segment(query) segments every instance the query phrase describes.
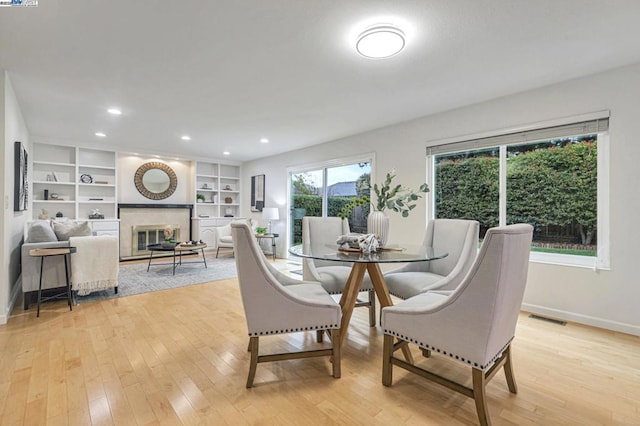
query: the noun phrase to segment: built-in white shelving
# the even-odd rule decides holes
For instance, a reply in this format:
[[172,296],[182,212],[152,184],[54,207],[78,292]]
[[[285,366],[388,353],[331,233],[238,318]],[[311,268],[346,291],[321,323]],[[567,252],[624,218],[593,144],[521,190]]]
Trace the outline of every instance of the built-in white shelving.
[[48,144],[34,143],[32,185],[31,195],[33,219],[37,219],[44,209],[50,217],[54,217],[58,212],[71,219],[89,219],[89,215],[97,209],[104,215],[105,219],[116,219],[117,215],[117,172],[116,153],[112,151]]

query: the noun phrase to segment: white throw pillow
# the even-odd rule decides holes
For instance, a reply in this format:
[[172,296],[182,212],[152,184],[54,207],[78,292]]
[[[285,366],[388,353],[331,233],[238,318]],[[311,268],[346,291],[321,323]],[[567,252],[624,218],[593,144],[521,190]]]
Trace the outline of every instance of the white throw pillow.
[[70,237],[77,236],[88,236],[92,235],[91,229],[86,221],[77,223],[75,222],[54,222],[54,228],[55,234],[59,241],[68,241]]
[[26,243],[58,242],[58,240],[56,235],[53,230],[49,221],[39,221],[33,223],[29,229]]

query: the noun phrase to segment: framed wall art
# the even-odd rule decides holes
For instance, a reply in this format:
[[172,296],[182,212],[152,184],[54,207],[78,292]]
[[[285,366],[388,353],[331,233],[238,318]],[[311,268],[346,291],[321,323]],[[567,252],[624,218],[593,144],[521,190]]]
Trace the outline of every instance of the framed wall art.
[[265,174],[261,175],[251,176],[251,211],[256,212],[260,212],[263,210],[265,197]]
[[14,181],[14,211],[22,211],[27,210],[28,206],[28,153],[21,142],[15,141],[15,148],[14,173],[15,178]]

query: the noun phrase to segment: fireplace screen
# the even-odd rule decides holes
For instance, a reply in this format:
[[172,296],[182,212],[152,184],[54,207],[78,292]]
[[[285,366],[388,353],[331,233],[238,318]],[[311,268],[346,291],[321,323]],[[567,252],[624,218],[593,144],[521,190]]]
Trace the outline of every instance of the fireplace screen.
[[162,224],[158,225],[152,225],[136,226],[132,227],[132,256],[147,255],[150,253],[147,249],[148,245],[160,243],[165,240],[164,231],[167,227],[173,229],[173,234],[171,238],[180,241],[180,227],[175,224]]

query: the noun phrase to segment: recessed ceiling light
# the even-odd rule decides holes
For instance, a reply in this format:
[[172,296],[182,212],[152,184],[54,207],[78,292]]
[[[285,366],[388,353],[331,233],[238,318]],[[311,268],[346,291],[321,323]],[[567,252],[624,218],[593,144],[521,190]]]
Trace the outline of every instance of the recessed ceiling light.
[[260,142],[265,144],[268,143],[269,143],[269,139],[267,138],[262,138],[261,137]]
[[95,136],[100,137],[106,137],[106,134],[102,132],[97,132],[96,131]]
[[230,153],[229,151],[225,151],[224,150],[223,155],[227,156],[231,154]]
[[360,34],[357,39],[356,46],[357,51],[362,55],[369,58],[385,58],[390,57],[400,52],[405,47],[405,35],[400,29],[392,25],[386,24],[378,24],[367,29]]
[[181,139],[185,141],[190,141],[191,139],[191,137],[187,135],[183,135],[182,137],[181,135]]
[[120,109],[116,108],[110,108],[107,110],[109,114],[116,115],[121,115],[122,113],[122,111]]

